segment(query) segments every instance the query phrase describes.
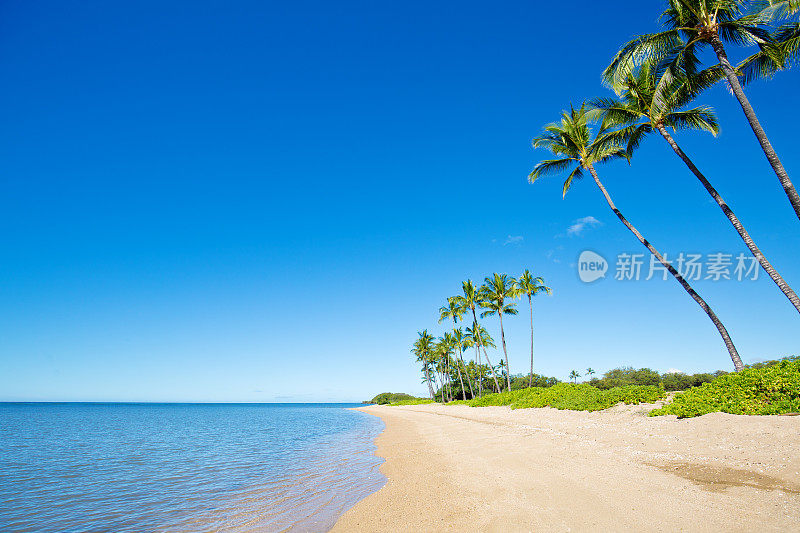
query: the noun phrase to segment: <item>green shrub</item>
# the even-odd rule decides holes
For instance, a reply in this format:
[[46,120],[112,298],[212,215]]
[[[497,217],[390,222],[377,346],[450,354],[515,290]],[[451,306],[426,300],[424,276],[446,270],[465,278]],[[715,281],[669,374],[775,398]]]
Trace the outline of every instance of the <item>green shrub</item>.
[[666,396],[662,388],[654,386],[628,386],[602,390],[587,384],[577,384],[560,383],[551,387],[543,388],[530,388],[487,395],[473,400],[452,402],[448,405],[460,404],[474,407],[493,406],[509,406],[513,409],[523,408],[546,407],[571,410],[594,411],[605,409],[613,406],[621,402],[628,404],[651,403]]
[[800,359],[782,361],[773,365],[746,369],[740,372],[722,375],[710,382],[677,394],[671,403],[650,413],[651,416],[666,415],[672,414],[682,418],[698,416],[713,412],[749,415],[764,415],[800,412]]
[[407,400],[413,400],[418,399],[411,395],[403,393],[394,393],[386,392],[377,395],[370,401],[365,403],[379,404],[383,405],[397,402]]
[[388,406],[416,405],[434,403],[433,400],[425,398],[413,398],[411,399],[399,400],[395,402],[391,402]]

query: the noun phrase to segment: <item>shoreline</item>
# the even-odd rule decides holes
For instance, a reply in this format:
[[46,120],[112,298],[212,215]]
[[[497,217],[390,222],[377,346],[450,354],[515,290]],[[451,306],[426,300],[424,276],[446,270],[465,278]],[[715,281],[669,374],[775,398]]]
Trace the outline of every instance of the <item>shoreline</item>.
[[598,412],[562,411],[548,408],[512,410],[506,407],[420,405],[399,407],[369,406],[356,409],[383,419],[385,430],[375,439],[376,455],[386,460],[379,470],[388,480],[381,489],[360,501],[341,516],[331,531],[531,531],[536,530],[737,531],[744,530],[777,531],[800,530],[800,417],[744,416],[716,413],[692,419],[645,416],[654,405],[620,406]]

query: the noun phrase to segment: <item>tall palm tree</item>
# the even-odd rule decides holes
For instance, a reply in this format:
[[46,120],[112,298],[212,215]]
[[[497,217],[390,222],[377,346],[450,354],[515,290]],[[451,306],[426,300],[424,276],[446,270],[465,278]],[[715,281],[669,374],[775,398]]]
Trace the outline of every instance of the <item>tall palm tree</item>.
[[[492,338],[484,327],[474,322],[472,327],[466,327],[465,332],[467,337],[464,344],[476,347],[476,360],[478,372],[478,380],[479,396],[482,396],[483,374],[483,369],[486,368],[494,373],[494,369],[487,356],[488,367],[479,362],[480,356],[479,347],[483,347],[486,354],[486,347],[497,348]],[[500,392],[496,376],[495,378],[496,392]]]
[[425,380],[428,385],[430,397],[433,401],[434,395],[430,366],[433,356],[433,337],[425,330],[418,333],[419,337],[415,342],[412,351],[417,357],[417,361],[422,363]]
[[499,318],[501,337],[501,342],[503,349],[505,361],[506,379],[507,390],[511,390],[510,374],[507,350],[504,334],[503,319],[503,315],[517,315],[516,303],[508,301],[517,297],[516,287],[516,280],[504,274],[493,273],[492,277],[486,277],[483,285],[481,289],[484,299],[481,303],[481,307],[487,310],[481,313],[481,318],[497,314]]
[[519,292],[526,295],[529,301],[531,336],[531,366],[529,378],[529,387],[532,387],[534,370],[534,345],[533,320],[532,297],[542,292],[548,294],[552,294],[551,288],[544,285],[544,281],[542,277],[534,277],[527,268],[522,274],[517,281],[516,287]]
[[577,378],[581,376],[576,370],[572,370],[569,376],[569,378],[573,380],[576,385],[577,382]]
[[[476,308],[480,306],[484,300],[483,294],[477,290],[470,279],[462,283],[463,296],[460,302],[465,311],[470,311],[473,316],[474,325],[477,326],[478,324]],[[491,370],[498,394],[500,392],[500,388],[496,373],[489,359],[481,333],[482,333],[482,327],[474,327],[473,329],[477,334],[477,339],[478,347],[483,349],[485,359]]]
[[582,176],[585,169],[589,172],[612,210],[619,219],[670,273],[711,319],[721,336],[737,371],[741,370],[743,366],[737,351],[725,327],[710,307],[672,265],[667,262],[655,247],[627,220],[616,206],[598,176],[594,166],[616,159],[627,157],[626,153],[614,143],[608,141],[608,133],[601,129],[597,137],[593,138],[586,106],[582,105],[578,110],[571,108],[570,113],[563,113],[561,123],[553,123],[545,127],[544,133],[532,141],[533,148],[546,148],[560,158],[542,161],[536,165],[528,179],[533,182],[545,174],[565,171],[573,167],[564,183],[562,190],[563,196],[568,191],[573,180]]
[[[464,334],[461,328],[454,328],[452,335],[454,345],[455,345],[460,363],[459,370],[459,379],[461,383],[462,397],[463,401],[467,399],[461,372],[461,367],[466,367],[463,358],[463,350],[465,347],[465,340]],[[474,397],[471,381],[467,378],[467,382],[470,392],[470,398]]]
[[688,109],[682,109],[693,99],[693,92],[689,87],[696,89],[706,85],[708,81],[689,79],[685,76],[675,76],[671,68],[657,69],[649,63],[645,63],[636,69],[628,72],[616,88],[619,98],[596,98],[590,104],[603,114],[603,128],[620,127],[619,132],[628,137],[628,156],[636,148],[644,137],[657,130],[675,153],[698,179],[726,216],[762,268],[800,313],[800,298],[765,257],[741,222],[719,193],[682,150],[667,129],[694,129],[717,134],[719,130],[717,121],[712,109],[704,106]]
[[[458,321],[463,318],[464,312],[463,298],[459,296],[455,296],[447,298],[447,305],[443,306],[439,309],[440,314],[439,323],[447,319],[452,319],[455,327]],[[461,389],[463,394],[465,394],[463,381],[461,377],[460,367],[457,366],[458,370],[459,378],[461,382]],[[459,349],[459,355],[460,353],[460,347]]]
[[743,89],[736,70],[728,58],[724,43],[740,45],[756,44],[767,45],[771,42],[770,33],[761,26],[769,21],[769,15],[762,12],[748,12],[748,3],[740,0],[668,0],[668,7],[661,16],[665,26],[664,31],[640,36],[626,44],[618,53],[604,73],[604,80],[614,87],[625,77],[626,73],[640,63],[652,61],[659,62],[666,59],[691,75],[695,74],[700,61],[698,55],[707,45],[713,49],[728,85],[738,101],[769,163],[780,182],[799,220],[800,218],[800,197],[782,164]]

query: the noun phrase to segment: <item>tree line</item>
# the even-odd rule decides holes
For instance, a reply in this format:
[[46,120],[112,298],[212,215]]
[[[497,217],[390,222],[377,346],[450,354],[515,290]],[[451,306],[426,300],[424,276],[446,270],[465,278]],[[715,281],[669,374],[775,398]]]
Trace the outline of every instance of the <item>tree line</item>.
[[[562,113],[560,121],[549,124],[532,142],[534,148],[548,150],[556,157],[540,161],[528,176],[531,183],[548,174],[566,174],[561,193],[565,197],[573,182],[589,174],[612,211],[620,221],[665,268],[705,313],[717,329],[737,372],[743,368],[743,363],[727,329],[708,303],[620,211],[597,173],[597,165],[623,159],[629,162],[643,141],[654,135],[660,136],[706,190],[765,272],[800,314],[800,298],[767,258],[731,207],[678,143],[675,134],[683,130],[697,130],[717,134],[720,128],[714,110],[706,105],[694,105],[694,101],[704,92],[723,80],[738,102],[757,141],[796,215],[800,220],[800,198],[744,91],[748,84],[789,68],[800,56],[800,0],[743,1],[739,0],[668,0],[666,9],[661,15],[662,31],[640,35],[624,45],[603,72],[603,81],[615,94],[611,97],[592,98]],[[753,53],[734,66],[728,58],[728,47],[754,47]],[[718,62],[705,66],[701,53],[709,49]]]

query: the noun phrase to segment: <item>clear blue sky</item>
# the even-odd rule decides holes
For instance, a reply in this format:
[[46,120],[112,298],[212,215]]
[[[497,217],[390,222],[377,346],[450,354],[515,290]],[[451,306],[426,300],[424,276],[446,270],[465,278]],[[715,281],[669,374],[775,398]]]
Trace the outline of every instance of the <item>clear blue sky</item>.
[[[361,400],[383,391],[425,392],[408,349],[421,328],[441,333],[436,311],[465,279],[528,268],[545,277],[556,294],[536,301],[537,371],[564,379],[572,368],[603,371],[620,364],[692,371],[732,367],[714,326],[674,281],[580,283],[574,265],[580,251],[589,248],[605,255],[645,251],[613,216],[591,181],[578,182],[563,201],[558,177],[529,186],[525,177],[539,157],[528,141],[571,102],[605,93],[598,76],[623,40],[655,28],[658,6],[636,1],[612,12],[594,2],[252,2],[33,2],[13,0],[0,7],[1,120],[0,137],[0,400],[289,401]],[[722,135],[679,135],[679,141],[723,193],[784,277],[800,290],[800,226],[734,100],[721,85],[701,99],[718,109]],[[602,167],[601,174],[622,211],[660,248],[668,252],[746,252],[721,212],[660,139],[651,139],[632,163]],[[763,272],[758,282],[701,282],[696,285],[726,324],[746,362],[800,353],[799,316]],[[800,183],[796,101],[800,71],[795,69],[747,92],[791,176]],[[527,370],[528,326],[525,307],[520,317],[506,321],[512,372]],[[600,222],[575,235],[566,233],[575,220],[592,216]],[[488,319],[486,326],[497,336],[497,322]]]

